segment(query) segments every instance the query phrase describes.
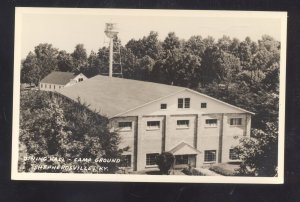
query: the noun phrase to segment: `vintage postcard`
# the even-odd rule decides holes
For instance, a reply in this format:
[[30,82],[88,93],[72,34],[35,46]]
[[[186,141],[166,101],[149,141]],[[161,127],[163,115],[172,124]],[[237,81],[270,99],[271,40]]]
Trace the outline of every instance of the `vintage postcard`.
[[217,11],[157,10],[47,8],[16,8],[15,29],[12,165],[12,180],[104,181],[139,182],[228,183],[254,183],[277,184],[284,182],[284,136],[287,12]]

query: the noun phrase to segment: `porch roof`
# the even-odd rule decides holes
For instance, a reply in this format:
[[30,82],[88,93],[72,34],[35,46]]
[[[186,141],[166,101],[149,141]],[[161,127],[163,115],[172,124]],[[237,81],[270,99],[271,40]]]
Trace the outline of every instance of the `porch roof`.
[[171,153],[174,155],[195,155],[201,153],[200,151],[195,148],[184,142],[183,142],[179,144],[169,151]]

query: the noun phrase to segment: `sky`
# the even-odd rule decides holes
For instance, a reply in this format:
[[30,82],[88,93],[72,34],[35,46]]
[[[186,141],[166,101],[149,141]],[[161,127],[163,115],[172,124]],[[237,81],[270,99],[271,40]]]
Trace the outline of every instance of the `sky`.
[[91,50],[97,52],[98,48],[108,44],[103,43],[108,40],[104,33],[105,23],[110,22],[117,23],[119,30],[118,36],[124,46],[131,38],[138,39],[148,35],[152,31],[156,31],[159,35],[159,39],[163,41],[169,32],[174,32],[181,39],[187,40],[194,35],[200,35],[204,38],[208,36],[212,36],[216,39],[220,38],[225,35],[243,40],[248,36],[256,42],[262,35],[267,34],[280,41],[281,26],[279,17],[268,17],[268,15],[258,15],[251,13],[238,17],[235,15],[224,15],[224,13],[216,12],[202,15],[201,11],[185,12],[170,12],[161,11],[151,12],[142,10],[138,11],[129,10],[127,13],[122,10],[84,10],[62,10],[64,9],[56,10],[46,9],[48,10],[39,10],[39,12],[26,12],[22,14],[21,27],[21,57],[25,58],[29,51],[33,51],[35,46],[41,43],[50,43],[56,48],[60,50],[65,50],[70,53],[73,52],[76,45],[82,43],[89,54]]

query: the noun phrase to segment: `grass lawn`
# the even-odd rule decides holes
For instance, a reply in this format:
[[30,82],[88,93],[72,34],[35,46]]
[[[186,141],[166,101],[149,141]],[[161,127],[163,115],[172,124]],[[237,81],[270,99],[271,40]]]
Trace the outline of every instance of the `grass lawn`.
[[219,174],[226,176],[232,176],[236,175],[237,172],[236,171],[239,167],[239,163],[219,163],[221,164],[216,164],[211,166],[210,168],[209,166],[209,170],[213,171]]

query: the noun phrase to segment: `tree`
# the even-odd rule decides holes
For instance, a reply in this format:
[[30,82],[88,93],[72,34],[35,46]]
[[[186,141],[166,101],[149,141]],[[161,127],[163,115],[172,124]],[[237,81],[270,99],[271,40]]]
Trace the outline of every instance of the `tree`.
[[203,39],[203,43],[205,44],[205,47],[211,47],[215,45],[215,39],[211,36],[207,36],[207,37]]
[[241,42],[239,45],[238,50],[238,57],[239,57],[241,62],[241,66],[243,70],[251,70],[251,64],[253,55],[251,49],[251,45],[250,38],[246,38],[246,40]]
[[72,71],[76,73],[83,71],[83,69],[87,67],[87,56],[86,49],[85,49],[83,44],[77,44],[74,51],[71,55],[73,58],[74,64],[73,69]]
[[[107,126],[109,119],[89,110],[86,105],[70,101],[53,93],[40,91],[21,92],[20,115],[20,136],[19,136],[21,148],[19,167],[19,171],[32,172],[98,172],[113,173],[118,169],[116,164],[112,163],[103,163],[93,161],[98,158],[120,158],[121,151],[118,147],[120,139],[117,133],[110,132]],[[64,159],[64,162],[56,162],[50,161],[40,162],[29,160],[22,162],[24,156],[45,157],[51,156]],[[94,171],[64,170],[61,167],[62,165],[69,166],[83,166],[97,168]],[[60,165],[59,169],[48,169],[41,171],[33,169],[36,163],[48,166]],[[74,158],[90,158],[94,160],[88,162],[74,162]],[[108,167],[108,170],[97,170],[100,166]]]
[[201,57],[202,57],[206,48],[206,47],[201,36],[193,36],[184,43],[184,52],[188,52],[196,56]]
[[153,67],[155,62],[154,61],[150,56],[147,55],[137,61],[137,64],[135,65],[136,69],[135,74],[135,79],[146,81],[149,81],[150,72],[152,71]]
[[164,51],[168,58],[169,55],[173,55],[175,50],[180,48],[180,43],[179,39],[175,34],[174,32],[170,32],[163,42],[162,45]]
[[162,50],[161,44],[159,43],[158,38],[158,33],[153,31],[151,31],[148,36],[144,36],[143,38],[138,40],[132,39],[129,41],[128,42],[125,47],[133,53],[139,59],[144,57],[147,56],[151,57],[153,59],[158,59]]
[[30,52],[29,53],[26,58],[22,63],[21,78],[21,82],[32,83],[33,83],[38,86],[39,81],[52,72],[52,71],[57,69],[57,59],[58,51],[55,47],[54,49],[51,44],[43,43],[45,44],[40,44],[34,48],[34,53]]
[[71,55],[72,54],[70,54],[63,50],[64,51],[59,51],[57,58],[57,60],[58,70],[64,72],[72,72],[74,64],[73,59]]
[[166,152],[165,152],[161,153],[161,154],[157,156],[156,161],[157,164],[160,170],[163,175],[169,175],[169,171],[173,166],[175,159],[174,155],[172,153]]
[[87,60],[87,68],[84,68],[82,71],[82,72],[85,76],[89,77],[89,78],[94,76],[98,74],[99,74],[99,63],[100,65],[99,58],[98,59],[97,54],[92,50]]
[[194,88],[198,86],[199,82],[198,78],[200,77],[200,58],[196,56],[191,54],[186,53],[184,54],[180,54],[174,65],[175,70],[174,74],[173,83],[175,85],[187,87]]
[[238,168],[239,175],[248,176],[253,176],[272,177],[277,175],[278,156],[278,125],[273,123],[267,123],[265,131],[257,129],[252,130],[251,138],[243,138],[241,141],[241,145],[236,147],[234,151],[239,157],[242,161],[239,170]]
[[206,84],[214,82],[221,83],[225,81],[232,81],[237,73],[240,71],[240,62],[238,58],[231,54],[223,51],[221,50],[216,46],[212,47],[208,47],[205,52],[203,57],[201,71],[202,71],[201,78],[202,84]]
[[143,37],[142,42],[143,47],[140,47],[143,51],[144,52],[143,57],[146,56],[148,56],[152,58],[153,59],[158,59],[162,50],[161,44],[159,43],[158,38],[158,33],[153,31],[151,31],[147,37]]
[[[234,55],[234,56],[239,57],[239,49],[240,43],[239,39],[235,38],[233,38],[231,43],[229,47],[229,52]],[[241,61],[241,58],[240,59]]]
[[34,51],[36,56],[38,60],[38,65],[40,69],[39,77],[37,78],[38,80],[39,81],[50,73],[55,70],[57,70],[57,61],[58,49],[52,47],[52,44],[43,43],[45,44],[40,44],[37,46],[36,46]]
[[31,52],[29,52],[29,53],[24,61],[22,61],[21,67],[21,83],[26,83],[38,85],[40,77],[40,67],[38,64],[38,60],[36,56],[36,55]]
[[103,47],[98,50],[97,55],[98,61],[99,63],[96,69],[97,69],[97,74],[104,74],[108,75],[109,69],[109,49],[107,47]]
[[223,37],[218,40],[217,46],[222,50],[226,52],[229,52],[231,47],[230,47],[232,43],[232,42],[229,36],[223,35]]

